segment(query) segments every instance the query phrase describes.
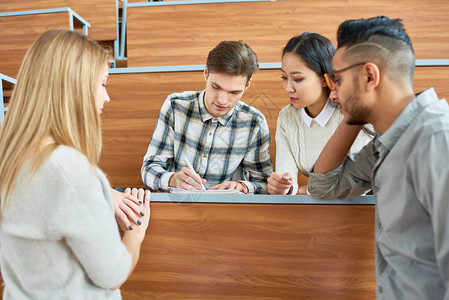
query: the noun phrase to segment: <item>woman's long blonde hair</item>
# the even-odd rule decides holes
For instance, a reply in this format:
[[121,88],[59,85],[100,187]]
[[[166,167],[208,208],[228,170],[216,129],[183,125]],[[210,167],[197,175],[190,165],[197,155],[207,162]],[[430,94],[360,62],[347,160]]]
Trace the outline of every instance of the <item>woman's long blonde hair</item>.
[[[26,54],[19,72],[16,85],[14,89],[3,125],[0,131],[0,191],[4,205],[17,180],[19,174],[26,161],[32,158],[32,164],[31,173],[35,172],[50,155],[57,146],[64,145],[74,148],[84,154],[92,165],[97,164],[101,151],[101,131],[100,120],[95,99],[98,86],[101,81],[101,72],[107,64],[109,53],[98,44],[82,34],[65,29],[53,29],[45,33],[33,43]],[[49,136],[56,140],[54,144],[35,155],[44,136]]]

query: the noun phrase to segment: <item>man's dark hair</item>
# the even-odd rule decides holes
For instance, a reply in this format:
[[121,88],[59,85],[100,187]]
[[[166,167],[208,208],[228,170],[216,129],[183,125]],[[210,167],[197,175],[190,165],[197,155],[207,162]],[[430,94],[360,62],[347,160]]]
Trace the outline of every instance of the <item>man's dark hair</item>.
[[346,49],[344,57],[345,60],[352,63],[367,61],[371,61],[379,65],[392,80],[401,80],[406,77],[412,82],[415,64],[415,58],[412,44],[410,38],[406,32],[401,19],[391,19],[385,16],[378,16],[369,19],[347,20],[340,24],[337,33],[338,49],[345,47]]
[[209,72],[214,73],[225,73],[231,75],[246,75],[249,81],[253,74],[259,69],[259,65],[257,56],[251,48],[247,44],[242,41],[222,41],[213,49],[209,53],[206,63]]
[[[332,59],[335,52],[335,47],[328,38],[317,33],[309,32],[305,32],[300,35],[291,38],[283,50],[282,57],[287,53],[293,53],[301,57],[308,67],[321,77],[326,73],[332,72]],[[330,90],[328,90],[329,94]]]
[[408,35],[405,30],[401,19],[391,19],[385,16],[372,17],[374,18],[355,20],[348,20],[341,23],[338,29],[337,33],[338,49],[344,46],[348,48],[356,44],[367,41],[372,35],[380,35],[397,39],[402,40],[412,48],[412,44]]

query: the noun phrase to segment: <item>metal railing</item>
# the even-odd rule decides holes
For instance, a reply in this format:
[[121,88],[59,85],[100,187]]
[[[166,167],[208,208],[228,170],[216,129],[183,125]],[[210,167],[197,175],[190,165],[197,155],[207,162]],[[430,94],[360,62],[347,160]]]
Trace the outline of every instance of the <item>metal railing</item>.
[[5,107],[3,91],[3,81],[5,81],[15,85],[16,83],[16,79],[10,77],[0,73],[0,125],[2,124],[5,116],[6,110],[7,112],[7,107]]
[[0,17],[19,16],[25,15],[44,14],[55,13],[68,12],[70,17],[70,29],[73,30],[75,29],[74,24],[75,24],[74,20],[75,20],[79,21],[82,25],[83,29],[83,34],[88,35],[88,30],[91,26],[88,22],[71,9],[72,8],[66,7],[62,7],[64,8],[58,8],[46,9],[36,10],[20,11],[0,13]]
[[[117,68],[109,69],[109,74],[114,74],[137,73],[148,73],[171,72],[179,72],[200,71],[204,70],[205,65],[176,65],[172,66],[165,66],[143,67]],[[449,59],[424,59],[422,60],[416,60],[414,65],[421,67],[448,66],[449,66]],[[272,63],[259,63],[259,69],[281,69],[281,62],[274,62]]]
[[[205,4],[227,3],[246,2],[265,2],[282,1],[286,0],[196,0],[174,1],[169,1],[165,2],[161,1],[153,1],[136,3],[132,3],[128,4],[128,0],[116,0],[117,8],[117,29],[118,27],[117,35],[117,39],[114,44],[115,59],[126,60],[125,53],[126,34],[127,18],[127,7],[144,7],[159,6],[182,5]],[[122,18],[123,19],[119,20],[119,8],[118,1],[123,2],[122,14]]]

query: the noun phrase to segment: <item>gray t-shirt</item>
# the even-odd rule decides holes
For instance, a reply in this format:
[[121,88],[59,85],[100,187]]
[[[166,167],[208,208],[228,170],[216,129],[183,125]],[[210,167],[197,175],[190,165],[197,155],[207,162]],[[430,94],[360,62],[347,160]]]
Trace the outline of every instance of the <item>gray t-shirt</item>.
[[89,164],[85,156],[76,150],[66,146],[59,146],[43,164],[31,179],[26,174],[29,167],[27,162],[19,175],[17,183],[0,217],[0,236],[1,270],[5,285],[3,299],[121,299],[120,290],[109,290],[125,280],[131,266],[131,257],[121,240],[117,224],[115,220],[111,188],[104,174],[97,168]]

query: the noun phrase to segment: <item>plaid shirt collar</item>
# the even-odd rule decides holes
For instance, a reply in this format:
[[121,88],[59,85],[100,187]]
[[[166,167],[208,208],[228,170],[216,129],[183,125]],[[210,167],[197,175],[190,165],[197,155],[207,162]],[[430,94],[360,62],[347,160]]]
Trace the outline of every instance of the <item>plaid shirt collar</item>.
[[217,118],[217,117],[212,116],[207,110],[204,104],[205,89],[200,94],[198,98],[198,102],[200,113],[201,118],[203,122],[205,122],[211,119],[215,119],[216,120],[223,126],[225,126],[234,114],[234,110],[235,111],[237,106],[241,104],[239,102],[226,114]]

